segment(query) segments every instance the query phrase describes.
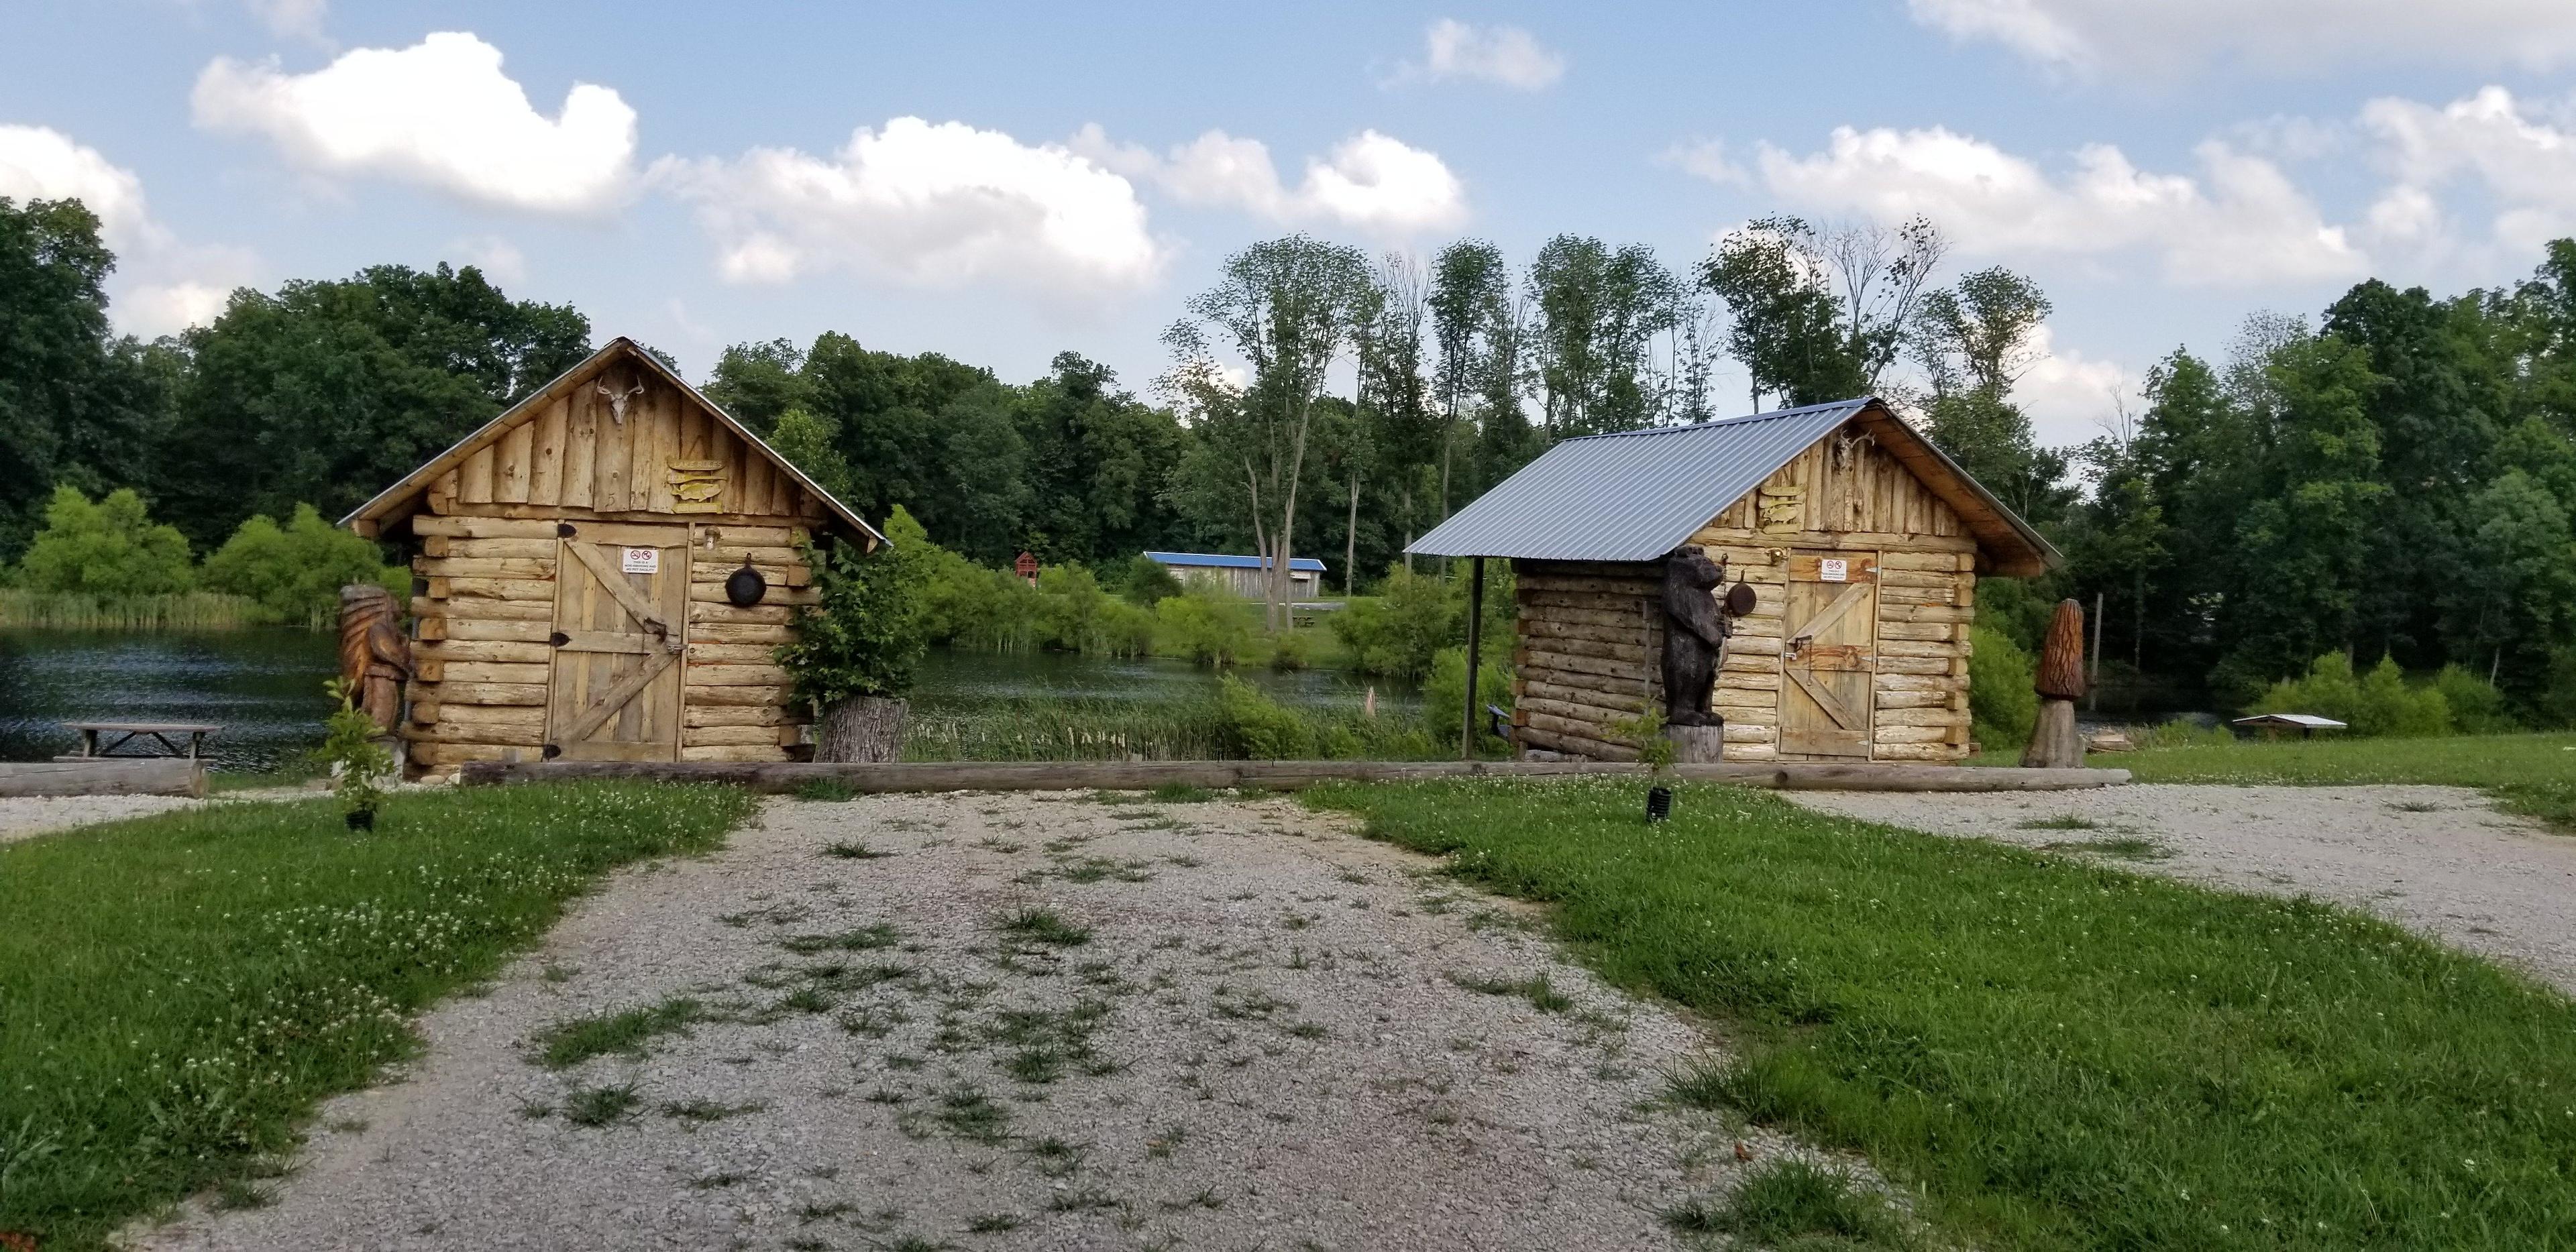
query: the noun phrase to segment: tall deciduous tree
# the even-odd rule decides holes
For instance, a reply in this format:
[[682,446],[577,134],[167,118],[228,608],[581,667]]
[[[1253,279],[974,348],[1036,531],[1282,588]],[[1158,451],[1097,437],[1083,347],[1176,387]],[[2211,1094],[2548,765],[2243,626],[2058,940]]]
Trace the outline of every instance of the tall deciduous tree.
[[1687,303],[1684,285],[1642,244],[1612,250],[1597,239],[1562,234],[1542,245],[1525,280],[1533,318],[1529,337],[1530,365],[1537,385],[1543,429],[1549,439],[1642,428],[1660,419],[1665,404],[1652,359],[1653,343],[1681,325]]

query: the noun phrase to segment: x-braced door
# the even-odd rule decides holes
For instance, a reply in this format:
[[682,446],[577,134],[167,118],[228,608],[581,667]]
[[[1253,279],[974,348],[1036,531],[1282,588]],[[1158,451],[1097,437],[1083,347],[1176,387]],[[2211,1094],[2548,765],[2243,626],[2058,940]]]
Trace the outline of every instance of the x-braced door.
[[688,526],[566,523],[559,527],[558,597],[551,641],[555,650],[549,706],[547,756],[567,760],[676,761],[682,716],[683,651],[688,587]]
[[1791,554],[1785,606],[1780,751],[1783,755],[1867,759],[1871,741],[1877,573],[1877,553],[1799,550]]

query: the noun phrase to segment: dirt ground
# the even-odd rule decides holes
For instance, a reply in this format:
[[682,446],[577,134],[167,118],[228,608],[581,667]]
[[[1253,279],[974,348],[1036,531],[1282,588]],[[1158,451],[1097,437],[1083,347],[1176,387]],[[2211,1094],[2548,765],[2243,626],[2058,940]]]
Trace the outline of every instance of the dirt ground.
[[[156,1249],[516,1248],[1613,1248],[1673,1246],[1659,1213],[1794,1145],[1660,1102],[1670,1075],[1709,1045],[1695,1025],[1612,991],[1556,957],[1512,906],[1465,895],[1423,860],[1355,837],[1289,801],[1141,804],[1070,795],[948,796],[773,803],[721,853],[621,873],[485,993],[446,1004],[422,1022],[429,1049],[403,1080],[330,1102],[306,1152],[261,1207],[190,1210],[134,1241]],[[537,1054],[550,1026],[667,1001],[693,1000],[700,1020],[639,1049],[549,1069]]]
[[2478,791],[2432,786],[2261,787],[2154,784],[2060,793],[1913,794],[1801,792],[1787,795],[1818,810],[1939,833],[1969,835],[2116,858],[2134,868],[2242,890],[2317,897],[2359,907],[2456,946],[2503,960],[2576,995],[2576,837],[2555,834],[2537,820],[2501,813]]

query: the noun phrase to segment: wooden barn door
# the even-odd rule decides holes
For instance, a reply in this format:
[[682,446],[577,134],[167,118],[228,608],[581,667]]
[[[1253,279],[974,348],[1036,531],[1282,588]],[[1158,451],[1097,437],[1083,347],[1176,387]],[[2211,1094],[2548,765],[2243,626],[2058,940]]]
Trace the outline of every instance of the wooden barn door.
[[688,526],[568,523],[560,543],[557,602],[551,641],[555,649],[547,726],[547,755],[566,760],[676,761],[682,717],[683,657],[689,573]]
[[1797,550],[1791,556],[1783,625],[1783,681],[1779,751],[1785,756],[1868,759],[1871,741],[1878,554],[1865,552]]

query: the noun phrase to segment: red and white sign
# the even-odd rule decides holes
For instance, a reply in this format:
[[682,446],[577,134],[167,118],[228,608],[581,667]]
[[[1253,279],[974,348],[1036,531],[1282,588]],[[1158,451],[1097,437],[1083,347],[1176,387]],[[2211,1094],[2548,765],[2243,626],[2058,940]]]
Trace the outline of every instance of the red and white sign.
[[1825,582],[1848,582],[1848,560],[1841,558],[1826,558],[1819,561],[1819,580]]
[[650,547],[628,547],[623,549],[622,572],[630,574],[654,574],[659,572],[659,549]]

